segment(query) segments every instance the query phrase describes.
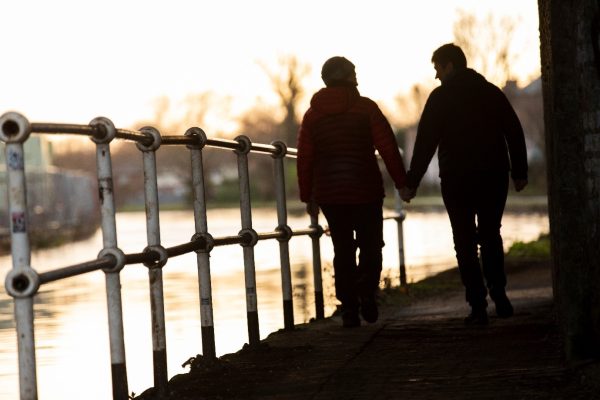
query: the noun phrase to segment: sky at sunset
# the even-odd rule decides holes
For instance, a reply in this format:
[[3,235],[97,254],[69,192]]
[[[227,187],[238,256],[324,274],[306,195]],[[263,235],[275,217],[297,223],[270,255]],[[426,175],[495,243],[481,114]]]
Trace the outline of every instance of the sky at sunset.
[[152,119],[158,97],[167,97],[175,112],[189,95],[210,91],[231,100],[231,119],[258,101],[275,105],[277,101],[264,68],[277,69],[277,61],[281,56],[293,55],[312,68],[304,83],[308,93],[304,105],[311,93],[321,87],[320,66],[329,56],[342,55],[356,63],[360,92],[392,110],[395,96],[408,90],[415,83],[433,79],[434,72],[430,62],[431,52],[440,45],[452,40],[452,26],[459,8],[484,17],[487,13],[518,18],[516,48],[520,55],[513,68],[522,86],[539,74],[539,38],[536,0],[409,0],[311,0],[297,1],[275,0],[172,0],[166,1],[144,0],[21,0],[1,2],[0,33],[3,52],[0,80],[0,112],[12,110],[21,112],[32,121],[84,123],[99,115],[111,118],[118,127],[137,129],[136,121]]

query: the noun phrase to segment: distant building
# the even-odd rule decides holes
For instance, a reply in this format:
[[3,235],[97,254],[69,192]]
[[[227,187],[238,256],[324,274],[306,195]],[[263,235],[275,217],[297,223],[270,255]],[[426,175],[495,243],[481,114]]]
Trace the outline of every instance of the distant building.
[[530,163],[544,162],[545,157],[544,152],[545,146],[543,104],[541,78],[539,77],[531,82],[523,88],[519,88],[515,81],[508,81],[503,90],[509,100],[513,106],[520,120],[524,130],[528,149],[528,156]]
[[[97,185],[94,178],[81,172],[58,169],[52,165],[52,143],[43,137],[31,135],[24,145],[25,165],[28,212],[27,218],[28,230],[31,235],[33,244],[55,240],[62,238],[80,237],[93,233],[98,228],[99,222],[97,191]],[[4,143],[0,143],[0,250],[6,246],[10,231],[10,220],[8,198],[5,147]]]
[[162,172],[157,175],[157,180],[159,199],[160,204],[180,204],[185,203],[186,199],[188,199],[190,192],[189,185],[186,185],[186,182],[182,182],[182,178],[178,174],[171,172]]
[[[31,135],[24,144],[25,162],[26,168],[30,169],[33,168],[37,168],[46,169],[52,165],[52,143],[42,136]],[[5,170],[6,161],[5,160],[5,144],[0,142],[0,170]]]

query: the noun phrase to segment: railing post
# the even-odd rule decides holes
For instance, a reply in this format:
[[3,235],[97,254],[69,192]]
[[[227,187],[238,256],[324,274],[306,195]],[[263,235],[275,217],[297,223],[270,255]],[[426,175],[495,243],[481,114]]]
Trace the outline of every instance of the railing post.
[[324,301],[322,277],[321,255],[320,250],[320,238],[323,233],[323,228],[318,223],[318,215],[310,215],[311,223],[310,228],[317,230],[310,235],[312,242],[313,275],[314,285],[315,303],[316,319],[324,319]]
[[125,354],[123,319],[121,294],[120,271],[125,266],[125,258],[123,253],[117,246],[116,222],[113,189],[112,166],[109,144],[116,135],[116,130],[113,124],[109,119],[102,117],[97,117],[90,122],[90,126],[97,128],[97,133],[92,139],[96,144],[96,153],[99,191],[101,211],[101,225],[103,241],[103,248],[98,257],[113,256],[116,262],[114,267],[104,270],[106,283],[111,364],[113,395],[114,400],[128,400],[128,390]]
[[202,349],[204,356],[211,358],[216,358],[216,352],[212,300],[211,276],[209,255],[214,245],[213,237],[208,233],[207,220],[207,213],[205,197],[205,188],[202,151],[207,139],[204,131],[199,128],[191,128],[184,134],[187,136],[196,137],[198,141],[198,145],[188,146],[191,153],[192,182],[194,197],[194,207],[195,227],[196,233],[192,239],[198,239],[203,238],[206,242],[205,248],[201,250],[197,250],[197,263],[198,267],[201,327],[202,341]]
[[162,268],[166,264],[168,257],[166,250],[161,246],[160,231],[158,188],[157,184],[156,151],[161,145],[161,137],[159,131],[151,127],[144,127],[139,130],[149,137],[153,139],[150,145],[137,144],[138,149],[143,152],[144,182],[147,238],[148,245],[143,252],[155,252],[159,254],[158,262],[143,263],[148,268],[150,291],[153,355],[154,385],[160,397],[168,394],[168,378],[166,344],[166,336]]
[[248,137],[241,135],[236,138],[240,146],[235,152],[237,156],[240,196],[240,208],[242,229],[239,234],[248,238],[242,243],[244,262],[247,315],[249,342],[250,346],[259,344],[260,340],[259,321],[258,317],[256,283],[254,252],[254,246],[258,240],[258,235],[252,228],[252,224],[249,177],[248,168],[248,160],[247,155],[251,149],[251,142]]
[[404,246],[403,231],[403,222],[406,216],[406,214],[403,208],[402,201],[397,190],[395,192],[396,213],[397,215],[394,219],[396,220],[397,224],[398,247],[399,255],[399,263],[400,281],[400,285],[403,287],[407,285],[407,280],[405,262]]
[[287,224],[287,213],[285,183],[284,167],[283,163],[287,149],[285,142],[277,141],[271,144],[278,149],[277,153],[273,155],[274,161],[274,171],[278,224],[277,230],[285,233],[284,237],[278,238],[280,254],[280,261],[282,285],[284,320],[284,329],[289,330],[294,329],[294,315],[292,285],[291,272],[289,254],[289,243],[292,233],[291,229]]
[[31,257],[31,251],[28,230],[28,224],[23,144],[30,135],[30,125],[26,118],[19,114],[10,112],[0,116],[0,140],[6,143],[6,159],[8,179],[9,206],[11,237],[11,248],[13,267],[7,276],[5,281],[7,292],[14,297],[14,310],[16,322],[18,349],[20,400],[37,400],[37,389],[33,311],[33,297],[39,286],[37,275],[30,265]]

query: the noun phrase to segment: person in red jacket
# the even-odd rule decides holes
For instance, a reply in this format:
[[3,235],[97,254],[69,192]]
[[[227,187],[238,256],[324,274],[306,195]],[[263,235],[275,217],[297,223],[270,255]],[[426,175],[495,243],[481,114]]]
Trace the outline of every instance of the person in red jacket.
[[[321,75],[326,86],[313,95],[309,108],[305,114],[299,131],[297,160],[298,180],[301,201],[307,203],[307,212],[313,216],[321,209],[328,223],[334,250],[334,265],[336,297],[342,304],[343,327],[360,326],[359,311],[365,321],[374,323],[378,318],[376,298],[382,267],[383,227],[382,207],[384,195],[383,181],[375,152],[377,150],[398,189],[404,187],[406,176],[403,162],[391,126],[375,102],[359,94],[354,64],[345,58],[337,56],[329,59],[323,65]],[[355,256],[359,249],[358,264]]]
[[[474,70],[467,68],[466,58],[461,48],[449,42],[434,51],[432,58],[437,77],[443,83],[430,94],[421,116],[406,186],[400,193],[404,201],[410,201],[415,195],[420,182],[436,150],[438,154],[442,196],[451,224],[458,266],[471,312],[465,319],[467,325],[486,325],[488,321],[486,297],[488,293],[495,304],[497,316],[503,318],[511,317],[514,311],[504,289],[507,283],[504,267],[503,243],[500,231],[502,218],[508,191],[509,170],[516,191],[521,191],[527,184],[528,170],[526,144],[522,127],[516,114],[503,92]],[[478,254],[478,245],[481,253],[481,265]]]

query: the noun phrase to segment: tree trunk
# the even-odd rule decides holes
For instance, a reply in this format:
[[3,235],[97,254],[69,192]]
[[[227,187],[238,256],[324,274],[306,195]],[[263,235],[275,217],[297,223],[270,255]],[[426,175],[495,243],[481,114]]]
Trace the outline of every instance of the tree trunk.
[[598,37],[592,37],[596,19],[600,17],[599,3],[595,0],[539,0],[542,73],[545,119],[550,228],[553,258],[554,295],[560,323],[564,333],[566,358],[571,362],[600,357],[600,74],[598,53],[594,48],[594,41],[598,44]]

